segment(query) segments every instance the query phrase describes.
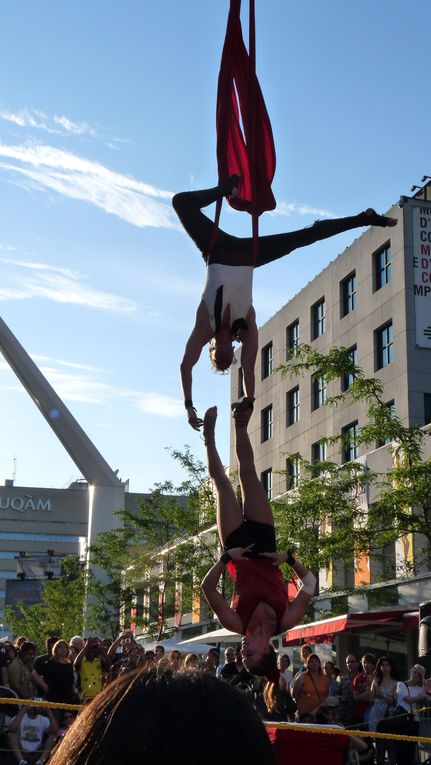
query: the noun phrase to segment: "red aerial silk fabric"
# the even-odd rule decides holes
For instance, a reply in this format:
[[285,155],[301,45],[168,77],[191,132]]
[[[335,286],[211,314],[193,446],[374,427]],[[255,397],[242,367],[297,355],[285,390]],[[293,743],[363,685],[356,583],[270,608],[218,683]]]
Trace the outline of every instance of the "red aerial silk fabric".
[[222,183],[235,173],[241,174],[240,196],[229,200],[230,205],[238,210],[245,210],[257,216],[276,207],[276,203],[271,187],[276,165],[275,149],[271,125],[255,70],[254,31],[254,1],[250,0],[250,56],[247,51],[243,40],[240,16],[241,0],[231,0],[230,8],[218,82],[216,127],[217,125],[217,155],[219,179]]

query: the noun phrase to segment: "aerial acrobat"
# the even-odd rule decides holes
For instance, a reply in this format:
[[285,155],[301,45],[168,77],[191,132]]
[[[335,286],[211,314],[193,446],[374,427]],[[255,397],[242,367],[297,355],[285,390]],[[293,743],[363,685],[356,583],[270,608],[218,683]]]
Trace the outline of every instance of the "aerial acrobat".
[[[181,365],[181,380],[188,422],[197,431],[204,424],[193,405],[192,372],[204,347],[208,342],[211,362],[217,371],[228,370],[233,360],[233,340],[242,343],[241,361],[245,397],[233,407],[253,407],[255,387],[254,369],[258,347],[258,333],[252,298],[253,269],[278,259],[298,248],[355,228],[365,226],[395,226],[398,220],[379,215],[371,208],[353,216],[316,222],[311,226],[297,231],[258,237],[258,217],[265,211],[275,209],[276,203],[270,186],[275,172],[275,150],[270,121],[255,71],[254,0],[250,0],[249,18],[250,36],[248,53],[243,41],[240,17],[241,0],[230,0],[230,8],[219,74],[217,98],[217,152],[219,185],[211,189],[178,193],[173,198],[173,205],[185,229],[203,255],[206,266],[205,288],[197,310],[195,324],[186,345]],[[222,231],[218,226],[222,197],[227,197],[232,208],[249,212],[253,222],[253,237],[239,238]],[[214,224],[202,211],[202,207],[217,202]]]
[[223,371],[229,369],[233,359],[233,340],[242,343],[241,360],[243,375],[244,398],[240,405],[246,408],[253,405],[255,384],[254,369],[258,347],[258,334],[255,312],[252,301],[252,282],[254,269],[276,260],[299,248],[357,227],[368,226],[396,226],[396,219],[380,215],[370,208],[356,215],[342,218],[317,221],[311,226],[295,231],[259,237],[256,262],[253,253],[253,238],[234,237],[218,228],[212,250],[208,252],[215,225],[200,209],[225,196],[238,197],[241,179],[234,174],[228,181],[214,188],[176,194],[173,198],[173,205],[185,229],[203,255],[206,265],[206,278],[204,291],[197,310],[195,324],[186,345],[181,365],[181,379],[185,405],[189,424],[198,431],[203,423],[193,406],[192,387],[192,371],[200,356],[203,348],[208,342],[211,362],[216,370]]

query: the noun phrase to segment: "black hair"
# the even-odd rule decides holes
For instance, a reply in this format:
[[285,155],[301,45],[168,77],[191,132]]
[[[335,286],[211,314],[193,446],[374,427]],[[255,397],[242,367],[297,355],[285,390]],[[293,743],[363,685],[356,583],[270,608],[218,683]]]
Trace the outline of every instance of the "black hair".
[[262,657],[258,664],[252,668],[252,674],[259,676],[264,676],[270,678],[278,672],[277,661],[277,656],[275,651],[271,644],[269,648],[268,652],[265,652]]
[[[200,765],[217,765],[221,762],[245,762],[249,765],[275,765],[275,757],[264,727],[249,701],[238,690],[210,675],[198,672],[156,676],[154,672],[137,671],[121,676],[102,691],[84,710],[69,730],[50,760],[50,765],[128,765],[141,762],[147,765],[166,765],[172,762],[194,762],[198,757]],[[217,725],[217,746],[210,745]]]
[[375,671],[375,678],[378,685],[380,685],[382,681],[383,677],[383,672],[382,674],[381,666],[382,662],[386,662],[390,665],[392,678],[397,680],[399,678],[397,669],[393,661],[389,657],[385,656],[381,656],[377,661]]
[[21,644],[18,653],[20,657],[30,652],[34,652],[36,654],[37,650],[36,645],[30,641],[26,641]]

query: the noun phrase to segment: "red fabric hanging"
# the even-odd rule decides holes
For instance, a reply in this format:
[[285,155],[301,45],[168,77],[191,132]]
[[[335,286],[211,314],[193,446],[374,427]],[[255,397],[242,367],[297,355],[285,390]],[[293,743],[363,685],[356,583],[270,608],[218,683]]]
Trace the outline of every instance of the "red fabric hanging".
[[219,181],[224,182],[234,173],[241,174],[240,196],[229,200],[230,205],[238,210],[248,211],[255,219],[264,212],[275,208],[276,204],[271,188],[276,163],[274,142],[269,118],[255,70],[254,0],[250,0],[250,56],[247,51],[243,40],[240,16],[241,0],[230,0],[230,8],[218,82],[216,127],[217,125],[217,154]]

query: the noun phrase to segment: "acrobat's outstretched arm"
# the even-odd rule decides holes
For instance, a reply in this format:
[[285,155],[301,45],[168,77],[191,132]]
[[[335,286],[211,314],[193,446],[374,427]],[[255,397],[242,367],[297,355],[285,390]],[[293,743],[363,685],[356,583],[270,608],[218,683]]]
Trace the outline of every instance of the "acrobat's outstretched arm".
[[248,329],[244,333],[244,337],[240,337],[242,343],[241,358],[241,364],[243,372],[243,385],[245,397],[250,400],[251,406],[254,400],[255,386],[255,366],[258,349],[258,330],[256,322],[256,316],[254,308],[250,307],[246,319]]
[[180,369],[181,380],[184,397],[184,402],[189,423],[194,430],[199,430],[204,421],[198,417],[192,398],[192,369],[199,359],[203,348],[211,339],[213,334],[206,306],[202,300],[197,310],[195,325],[186,345],[184,354]]
[[202,583],[202,589],[209,604],[223,626],[228,629],[239,634],[242,632],[242,624],[239,616],[228,604],[217,588],[221,576],[225,568],[226,562],[226,557],[230,560],[237,560],[243,558],[246,553],[250,551],[253,545],[249,545],[248,547],[231,549],[220,558],[207,573]]

